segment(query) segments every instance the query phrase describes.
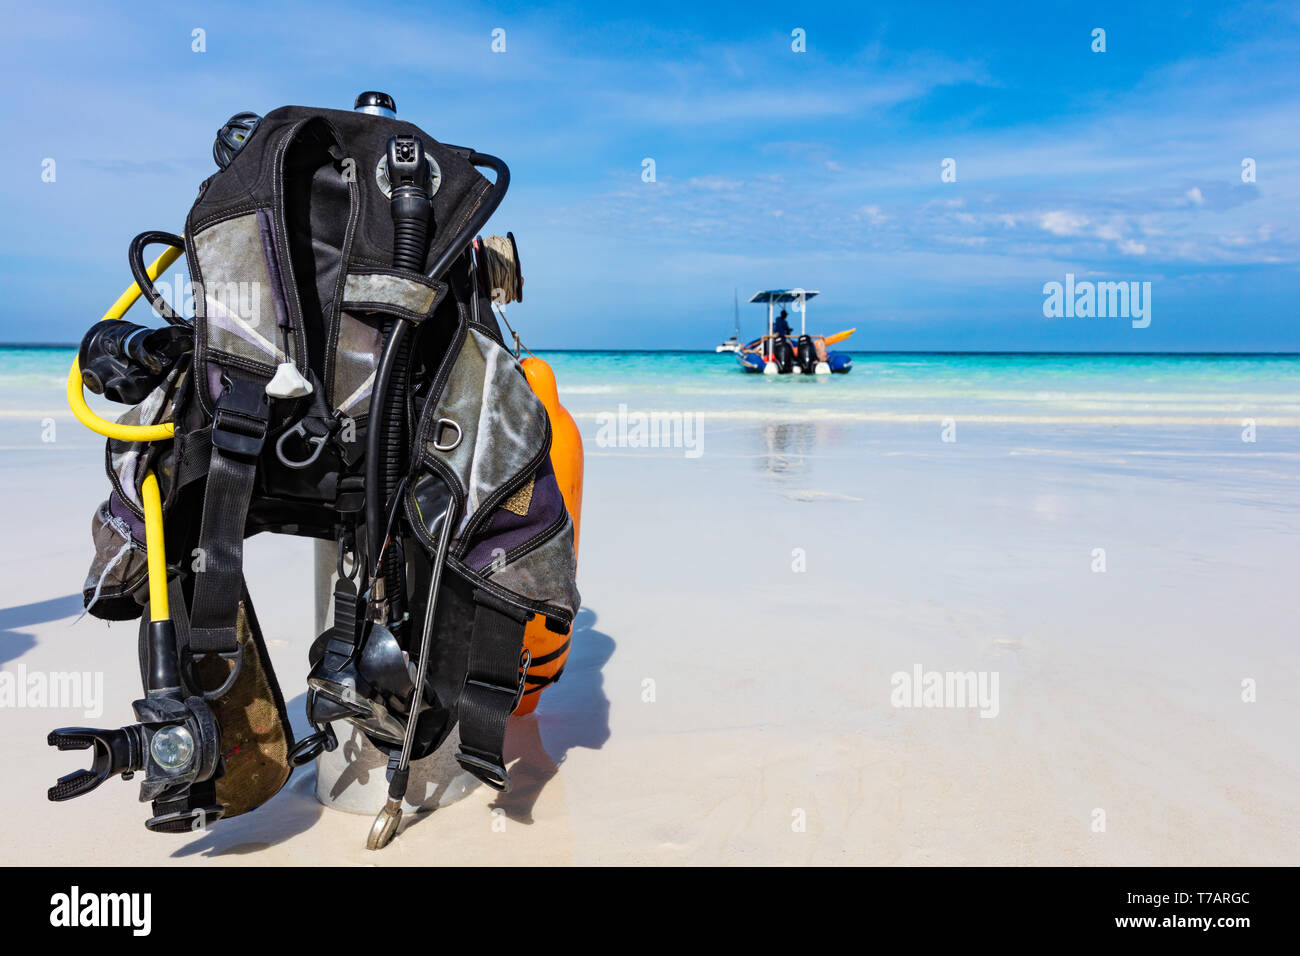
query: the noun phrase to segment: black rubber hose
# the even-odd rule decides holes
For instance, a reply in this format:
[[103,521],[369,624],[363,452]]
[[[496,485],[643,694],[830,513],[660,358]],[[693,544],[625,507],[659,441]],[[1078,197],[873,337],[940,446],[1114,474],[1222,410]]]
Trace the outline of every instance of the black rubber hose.
[[[384,411],[384,451],[383,500],[388,503],[396,490],[407,465],[407,395],[412,337],[408,331],[403,336],[399,347]],[[406,611],[402,550],[393,543],[384,555],[383,572],[387,597],[393,621],[401,621]]]
[[451,243],[444,250],[426,274],[435,280],[444,273],[469,243],[482,229],[504,199],[510,185],[510,171],[505,162],[497,157],[468,150],[462,153],[470,163],[477,167],[488,167],[496,173],[496,180],[484,201]]
[[[369,414],[366,456],[366,517],[367,535],[372,554],[381,546],[387,502],[380,499],[372,490],[382,488],[380,455],[383,444],[381,436],[390,387],[410,326],[408,320],[397,318],[387,336],[376,372]],[[442,275],[464,248],[484,226],[503,200],[510,182],[508,166],[499,158],[470,150],[463,154],[473,165],[493,169],[497,178],[488,194],[475,213],[446,247],[427,274],[435,279]]]
[[[401,339],[384,408],[384,465],[383,486],[385,503],[391,498],[406,470],[408,405],[407,396],[410,371],[411,337],[408,331]],[[424,187],[400,186],[393,190],[391,202],[394,225],[394,267],[419,272],[423,267],[428,245],[428,229],[432,206]],[[402,586],[402,555],[399,548],[391,547],[385,555],[383,573],[394,620],[400,620],[405,612],[405,595]]]
[[[412,187],[400,187],[393,192],[392,203],[394,210],[394,267],[421,272],[428,246],[428,220],[417,215],[402,216],[402,210],[407,204],[408,194]],[[429,201],[426,194],[420,201],[427,208]]]
[[406,320],[396,319],[389,329],[377,368],[369,411],[365,466],[367,547],[373,561],[383,543],[385,523],[384,472],[381,455],[384,446],[383,437],[386,406],[395,367],[398,362],[410,325]]
[[184,249],[184,242],[182,238],[171,233],[159,231],[148,231],[136,236],[131,242],[128,255],[129,265],[134,280],[154,309],[170,324],[187,326],[191,325],[168,304],[156,290],[143,262],[143,251],[148,245],[161,244]]
[[[370,495],[377,507],[384,507],[392,497],[406,469],[407,443],[407,396],[411,350],[410,323],[402,318],[393,318],[386,331],[385,358],[391,345],[394,356],[381,390],[378,373],[371,403],[371,431],[368,435],[367,468],[367,487],[382,489],[382,496]],[[428,245],[428,230],[432,209],[427,189],[422,185],[402,185],[394,188],[390,197],[394,229],[394,268],[419,272],[423,267]],[[390,621],[401,621],[406,611],[401,548],[390,545],[383,558],[381,573],[385,584],[385,598],[389,606]],[[380,475],[372,465],[376,443],[382,452],[383,463]],[[375,477],[381,478],[381,483],[371,484]],[[376,547],[383,546],[376,535]]]

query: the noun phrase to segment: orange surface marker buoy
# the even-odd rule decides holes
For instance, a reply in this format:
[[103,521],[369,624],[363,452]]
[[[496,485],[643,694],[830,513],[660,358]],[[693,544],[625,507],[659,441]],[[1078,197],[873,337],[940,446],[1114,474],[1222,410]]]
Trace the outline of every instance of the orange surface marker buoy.
[[[558,486],[574,526],[574,548],[576,557],[578,549],[583,486],[584,453],[579,430],[571,414],[560,404],[554,373],[548,363],[533,355],[522,360],[521,364],[530,386],[547,411],[552,431],[551,460]],[[529,678],[551,678],[562,670],[569,654],[569,634],[560,635],[548,630],[540,617],[534,617],[525,627],[524,645],[533,658],[528,673]],[[545,685],[530,680],[515,714],[520,715],[534,712]]]

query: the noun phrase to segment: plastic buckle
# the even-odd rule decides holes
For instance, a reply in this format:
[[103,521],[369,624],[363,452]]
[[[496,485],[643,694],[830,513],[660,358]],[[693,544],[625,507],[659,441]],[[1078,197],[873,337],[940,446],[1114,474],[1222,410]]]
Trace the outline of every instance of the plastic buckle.
[[268,429],[269,411],[264,390],[249,382],[224,378],[225,389],[217,403],[210,430],[213,446],[233,455],[255,458],[261,452]]
[[498,792],[509,792],[511,785],[509,774],[503,765],[494,763],[460,751],[455,754],[455,758],[461,767],[483,783]]
[[[503,763],[498,763],[465,752],[461,750],[454,755],[461,767],[489,787],[500,792],[508,792],[511,788],[510,776]],[[527,671],[531,663],[531,653],[526,648],[521,652],[518,684],[512,699],[509,713],[513,713],[522,699],[526,684]],[[469,680],[466,684],[474,684],[498,692],[509,693],[508,689],[477,681]]]
[[163,813],[146,820],[145,827],[154,832],[173,833],[187,833],[205,830],[208,825],[222,818],[226,809],[220,803],[205,806],[182,809]]
[[341,513],[353,513],[360,512],[364,507],[365,497],[364,478],[360,476],[344,476],[338,481],[335,505],[335,509]]

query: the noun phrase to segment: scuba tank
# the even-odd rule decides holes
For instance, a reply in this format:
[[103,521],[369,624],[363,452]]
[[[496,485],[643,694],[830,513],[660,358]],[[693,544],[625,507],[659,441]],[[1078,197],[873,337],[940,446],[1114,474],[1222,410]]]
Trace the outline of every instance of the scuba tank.
[[[349,721],[389,756],[389,804],[376,820],[367,845],[383,847],[395,833],[411,762],[432,753],[459,726],[461,767],[497,790],[510,787],[502,752],[505,722],[526,692],[537,631],[566,640],[577,608],[575,526],[551,453],[553,415],[503,342],[470,245],[509,188],[509,169],[498,158],[443,143],[401,119],[386,93],[360,95],[354,111],[293,107],[231,117],[213,147],[219,170],[202,184],[182,237],[148,232],[133,241],[129,258],[137,289],[170,325],[156,332],[114,321],[91,329],[69,377],[69,400],[80,420],[109,437],[108,472],[114,490],[95,518],[96,557],[84,590],[88,612],[109,619],[140,617],[144,700],[136,703],[138,723],[113,732],[70,727],[50,734],[51,746],[95,750],[93,769],[70,774],[49,792],[54,801],[80,796],[113,775],[144,771],[141,797],[154,803],[149,828],[176,832],[255,809],[280,790],[294,768],[337,746],[333,722]],[[295,740],[243,573],[243,539],[262,530],[337,541],[340,571],[332,625],[311,647],[306,713],[314,732]],[[174,312],[151,284],[183,246],[196,292],[193,321]],[[82,384],[136,406],[112,424],[85,408]],[[581,443],[565,426],[567,484],[581,467]],[[142,250],[158,242],[168,249],[146,270]],[[119,319],[136,295],[126,295],[105,318]]]

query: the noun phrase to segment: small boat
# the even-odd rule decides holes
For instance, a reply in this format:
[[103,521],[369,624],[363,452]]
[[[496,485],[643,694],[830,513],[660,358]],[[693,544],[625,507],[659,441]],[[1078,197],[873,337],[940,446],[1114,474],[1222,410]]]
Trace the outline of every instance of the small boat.
[[[856,329],[851,329],[829,336],[811,335],[806,332],[806,302],[820,293],[799,289],[758,291],[748,302],[766,303],[768,308],[767,333],[736,350],[737,361],[745,371],[766,374],[815,374],[848,373],[852,366],[852,357],[846,352],[830,351],[828,347],[849,338]],[[792,305],[800,314],[801,327],[797,338],[793,338],[792,331],[785,321],[786,305]],[[774,317],[774,306],[782,305],[781,317]]]
[[733,334],[727,339],[715,348],[716,353],[731,352],[739,352],[742,347],[742,344],[739,339],[740,326],[737,293],[733,290],[734,328]]

